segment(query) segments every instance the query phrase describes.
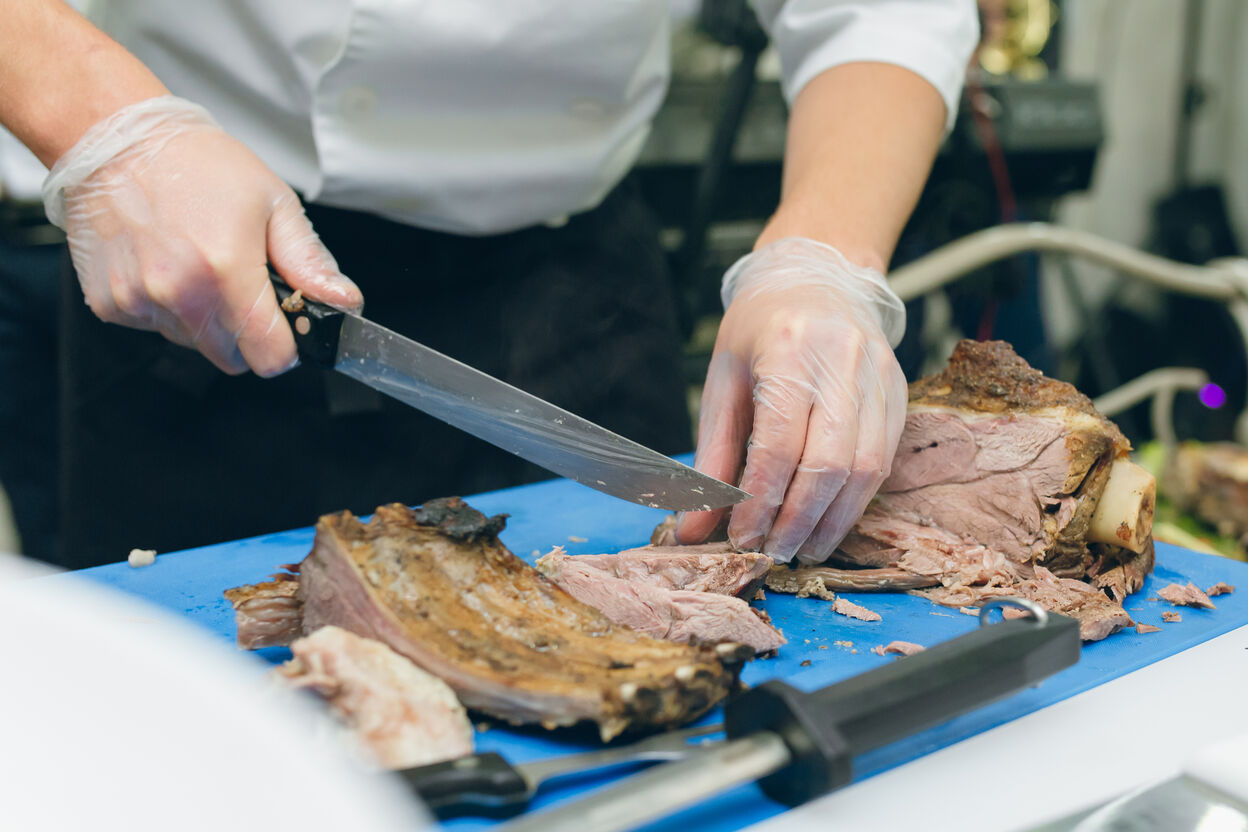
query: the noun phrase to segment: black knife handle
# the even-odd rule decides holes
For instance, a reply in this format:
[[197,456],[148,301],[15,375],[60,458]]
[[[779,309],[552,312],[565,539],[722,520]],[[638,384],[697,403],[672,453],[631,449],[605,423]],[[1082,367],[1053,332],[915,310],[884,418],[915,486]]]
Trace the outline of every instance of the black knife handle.
[[293,332],[299,356],[303,361],[325,367],[332,367],[336,360],[339,338],[345,313],[331,306],[300,296],[293,300],[295,293],[274,271],[270,270],[270,275],[280,306]]
[[780,681],[769,681],[728,702],[725,709],[726,734],[732,739],[765,729],[781,735],[793,755],[791,764],[759,781],[764,793],[776,800],[794,806],[848,783],[852,776],[851,757],[939,724],[1036,683],[1079,660],[1080,648],[1079,625],[1074,619],[1051,613],[1041,619],[1029,617],[1005,620],[807,695]]
[[531,797],[528,786],[522,776],[498,753],[482,753],[449,761],[412,768],[397,772],[413,790],[439,818],[448,818],[469,810],[478,815],[481,809],[492,807],[506,813],[513,813],[523,808]]

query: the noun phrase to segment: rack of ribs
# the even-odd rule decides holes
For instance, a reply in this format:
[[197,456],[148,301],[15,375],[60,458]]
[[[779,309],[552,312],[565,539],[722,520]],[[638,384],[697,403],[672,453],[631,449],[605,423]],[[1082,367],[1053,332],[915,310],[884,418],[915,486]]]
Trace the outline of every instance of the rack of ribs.
[[[367,524],[347,511],[321,517],[317,524],[312,552],[299,564],[293,603],[288,578],[228,591],[235,604],[240,646],[282,643],[330,624],[384,644],[447,683],[466,707],[516,724],[537,723],[550,728],[586,721],[596,723],[604,741],[628,729],[653,729],[678,725],[698,717],[736,688],[741,665],[755,650],[739,643],[685,644],[656,639],[615,623],[593,607],[580,602],[511,553],[498,540],[506,515],[487,518],[456,497],[431,501],[414,510],[397,504],[379,507]],[[266,621],[263,611],[273,613],[277,621]]]

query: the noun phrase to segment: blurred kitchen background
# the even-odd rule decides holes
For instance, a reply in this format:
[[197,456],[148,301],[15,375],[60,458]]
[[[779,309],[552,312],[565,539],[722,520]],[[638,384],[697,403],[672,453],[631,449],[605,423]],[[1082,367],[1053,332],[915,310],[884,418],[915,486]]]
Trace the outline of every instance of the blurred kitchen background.
[[[961,110],[892,264],[894,270],[963,236],[1004,223],[1045,220],[1192,265],[1242,255],[1248,220],[1248,3],[1232,0],[980,0],[984,40],[969,73]],[[1180,440],[1231,441],[1246,398],[1246,348],[1227,303],[1164,290],[1082,258],[1028,253],[989,265],[909,303],[910,327],[898,353],[909,378],[940,366],[957,337],[1004,338],[1034,366],[1096,397],[1158,367],[1199,368],[1209,382],[1173,397],[1173,432]],[[786,111],[779,87],[777,62],[745,1],[674,2],[673,80],[638,170],[644,191],[663,224],[685,332],[690,408],[695,408],[721,310],[718,289],[723,270],[746,251],[778,200]],[[0,145],[0,291],[21,298],[28,321],[0,321],[0,361],[56,361],[56,327],[35,324],[56,321],[65,260],[60,235],[45,223],[37,194],[44,171],[6,135]],[[64,408],[53,376],[16,396],[0,394],[0,418],[9,433],[0,444],[0,479],[10,494],[0,493],[0,548],[42,556],[54,549],[59,525],[73,521],[55,511],[62,450],[73,445],[61,431]],[[1147,399],[1113,416],[1137,447],[1153,441],[1156,428]],[[46,467],[38,483],[4,473]],[[1195,520],[1182,527],[1199,535]]]

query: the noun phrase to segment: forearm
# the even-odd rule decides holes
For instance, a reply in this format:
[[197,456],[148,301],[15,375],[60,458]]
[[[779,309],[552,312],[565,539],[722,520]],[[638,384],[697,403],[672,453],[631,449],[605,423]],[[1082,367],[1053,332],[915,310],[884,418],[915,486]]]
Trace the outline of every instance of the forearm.
[[756,249],[783,237],[802,236],[831,244],[856,263],[883,271],[890,259],[898,237],[921,192],[942,138],[945,120],[945,105],[938,91],[921,77],[903,68],[883,63],[852,63],[826,70],[803,88],[793,105],[789,121],[781,204],[758,239]]
[[18,137],[46,165],[51,166],[92,125],[125,106],[149,98],[168,94],[168,90],[141,62],[60,0],[6,0],[4,18],[0,23],[0,122]]

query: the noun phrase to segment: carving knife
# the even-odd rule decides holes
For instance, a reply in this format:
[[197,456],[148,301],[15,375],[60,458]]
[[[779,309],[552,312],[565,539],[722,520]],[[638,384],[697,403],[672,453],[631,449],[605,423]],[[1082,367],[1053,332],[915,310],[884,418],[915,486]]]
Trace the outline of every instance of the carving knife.
[[[724,711],[727,741],[707,747],[680,761],[661,764],[581,799],[495,827],[501,832],[621,832],[669,815],[733,787],[756,781],[769,798],[793,807],[851,782],[853,757],[937,725],[1034,684],[1077,662],[1080,654],[1079,625],[1075,619],[1047,612],[1027,600],[1001,597],[983,605],[979,629],[890,664],[807,694],[778,680],[768,681],[726,702]],[[985,626],[990,609],[1004,605],[1025,607],[1032,615]]]
[[282,308],[293,330],[301,361],[328,367],[553,472],[613,496],[655,508],[699,511],[732,505],[751,496],[741,490],[691,468],[366,319],[304,298],[290,289],[278,276],[270,275]]

